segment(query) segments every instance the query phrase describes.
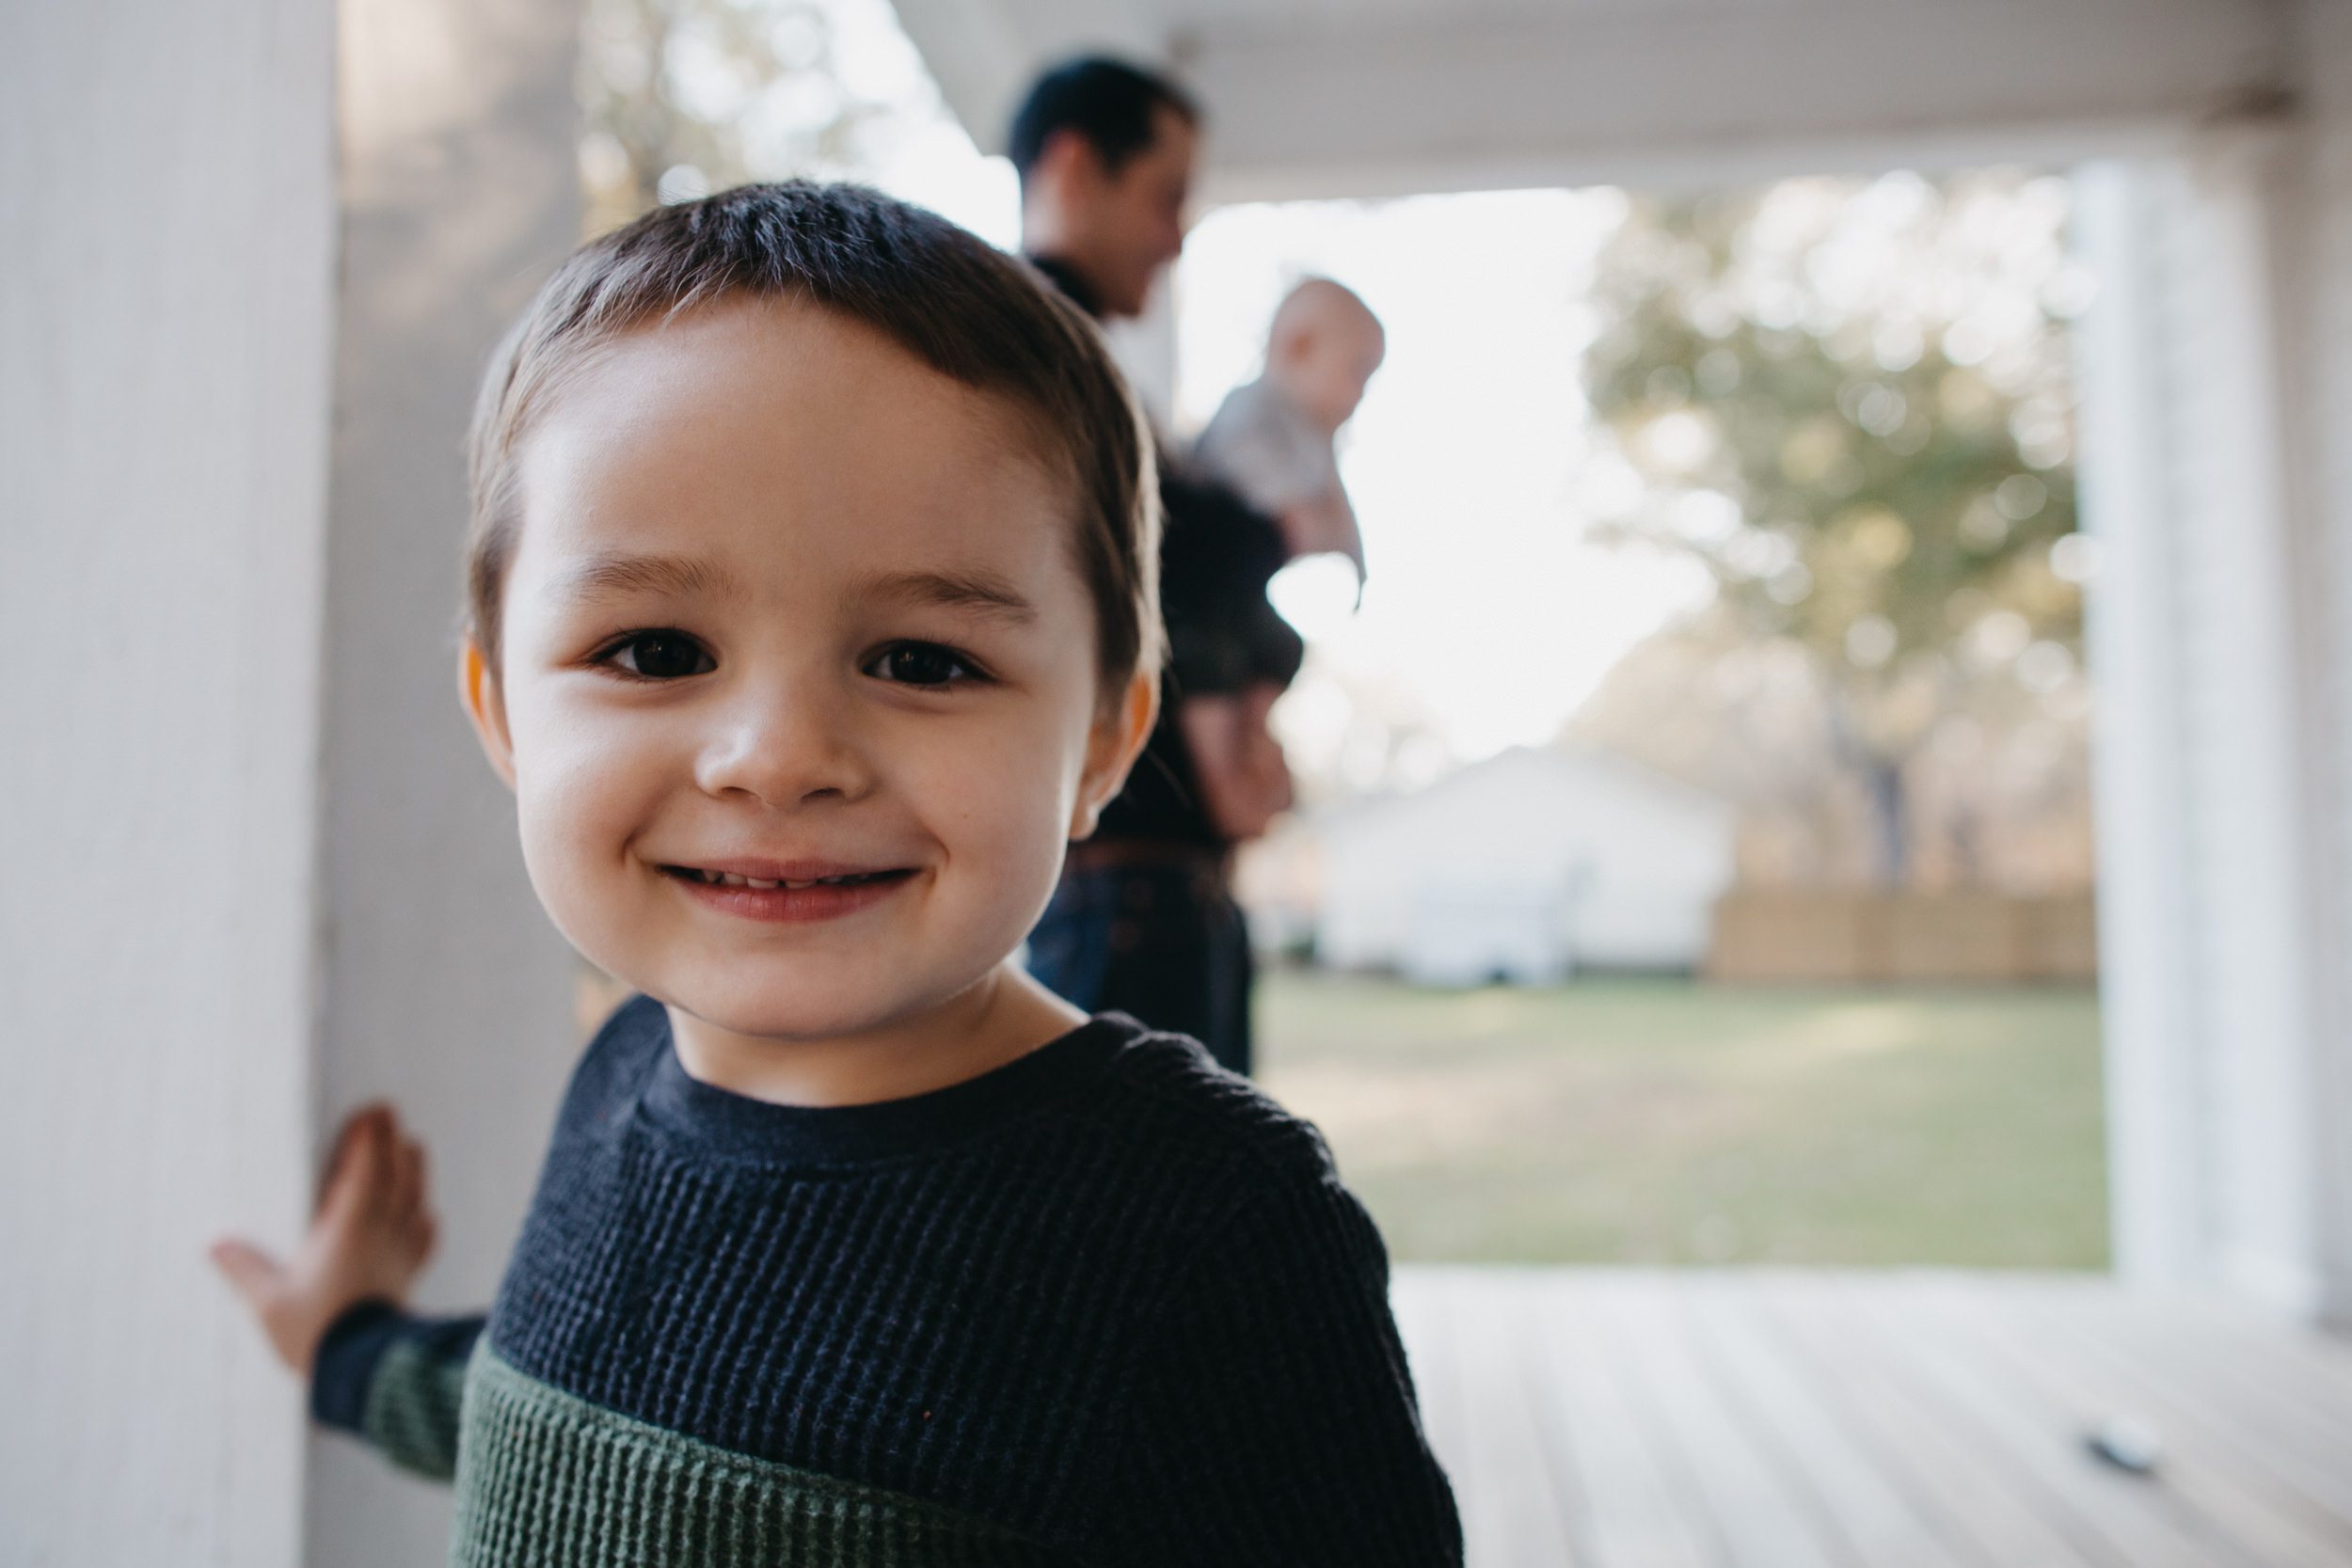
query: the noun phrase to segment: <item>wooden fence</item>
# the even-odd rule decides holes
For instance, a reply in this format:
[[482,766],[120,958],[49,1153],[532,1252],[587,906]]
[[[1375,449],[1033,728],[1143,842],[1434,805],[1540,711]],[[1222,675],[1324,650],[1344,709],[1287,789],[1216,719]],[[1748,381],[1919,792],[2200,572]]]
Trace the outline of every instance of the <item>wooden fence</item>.
[[1736,888],[1719,899],[1713,911],[1707,978],[1732,983],[2088,983],[2097,977],[2095,907],[2090,894],[2023,896],[1986,892],[1884,893],[1867,891]]

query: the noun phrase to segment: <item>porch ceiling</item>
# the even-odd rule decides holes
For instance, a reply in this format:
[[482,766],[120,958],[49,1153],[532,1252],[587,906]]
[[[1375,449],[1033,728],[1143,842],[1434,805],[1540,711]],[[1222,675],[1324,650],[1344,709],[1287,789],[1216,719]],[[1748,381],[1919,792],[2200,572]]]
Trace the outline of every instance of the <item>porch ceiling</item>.
[[983,147],[1001,147],[1004,124],[1027,77],[1044,61],[1094,46],[1174,64],[1211,108],[1205,186],[1210,201],[1590,182],[1660,182],[1915,163],[2076,157],[2159,145],[2191,123],[2272,107],[2291,72],[2285,27],[2271,0],[895,0],[901,18],[959,116]]

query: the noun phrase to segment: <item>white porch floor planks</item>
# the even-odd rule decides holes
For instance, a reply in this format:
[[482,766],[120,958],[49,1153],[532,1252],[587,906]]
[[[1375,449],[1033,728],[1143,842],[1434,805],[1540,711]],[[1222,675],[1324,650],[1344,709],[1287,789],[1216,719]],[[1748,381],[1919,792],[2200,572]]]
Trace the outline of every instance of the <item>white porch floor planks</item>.
[[[2095,1276],[1925,1272],[1692,1271],[1400,1267],[1393,1295],[1432,1438],[1460,1497],[1471,1568],[2352,1568],[2352,1345],[2206,1300],[2132,1293]],[[2086,1436],[2117,1415],[2152,1424],[2165,1445],[2154,1477],[2133,1477],[2092,1457]]]

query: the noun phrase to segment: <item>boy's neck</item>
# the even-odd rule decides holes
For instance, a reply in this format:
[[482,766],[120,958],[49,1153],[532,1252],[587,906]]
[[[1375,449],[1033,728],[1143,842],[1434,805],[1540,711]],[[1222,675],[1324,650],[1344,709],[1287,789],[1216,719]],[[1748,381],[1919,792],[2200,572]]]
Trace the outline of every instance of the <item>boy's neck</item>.
[[1008,1065],[1087,1021],[1085,1015],[1009,962],[936,1008],[858,1035],[815,1040],[739,1035],[667,1006],[675,1051],[689,1076],[706,1085],[765,1102],[813,1108],[850,1106],[903,1099],[951,1086]]

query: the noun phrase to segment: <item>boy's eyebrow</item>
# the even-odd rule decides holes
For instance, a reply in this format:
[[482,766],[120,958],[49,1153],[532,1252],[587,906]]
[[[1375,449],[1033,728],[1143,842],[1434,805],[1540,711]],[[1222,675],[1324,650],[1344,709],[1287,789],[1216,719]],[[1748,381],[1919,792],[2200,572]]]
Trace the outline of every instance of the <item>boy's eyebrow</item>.
[[554,585],[554,593],[575,603],[613,594],[650,592],[684,596],[700,594],[739,595],[740,587],[731,574],[714,562],[693,557],[606,553],[593,556],[564,573]]
[[1038,609],[1008,580],[983,570],[877,573],[859,581],[854,596],[970,610],[1018,625],[1035,622]]

